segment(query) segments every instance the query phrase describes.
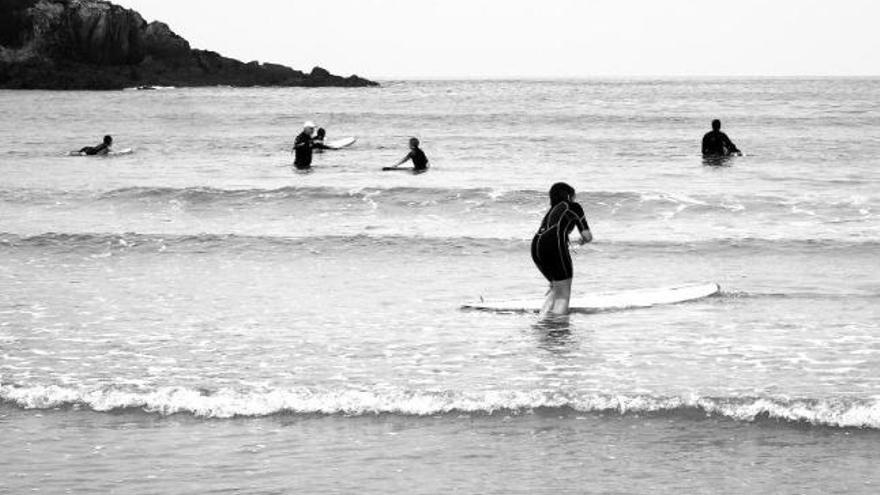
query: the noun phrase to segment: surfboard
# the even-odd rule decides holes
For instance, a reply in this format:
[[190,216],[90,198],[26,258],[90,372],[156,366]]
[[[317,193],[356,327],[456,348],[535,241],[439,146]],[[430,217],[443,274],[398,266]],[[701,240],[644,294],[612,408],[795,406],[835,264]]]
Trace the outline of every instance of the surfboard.
[[[602,293],[589,294],[571,298],[570,303],[570,312],[588,313],[635,308],[641,308],[667,304],[673,304],[700,299],[714,295],[720,292],[720,286],[715,283],[701,283],[657,288],[639,289]],[[537,313],[542,309],[545,298],[528,298],[523,299],[492,301],[484,301],[463,305],[461,309],[501,312],[516,312]]]
[[355,137],[347,137],[325,143],[325,146],[330,149],[336,150],[348,147],[355,143],[358,139]]
[[426,169],[417,170],[412,167],[383,167],[381,171],[397,171],[408,172],[414,174],[420,174],[428,171],[427,167]]
[[68,156],[79,157],[87,157],[116,156],[132,154],[135,151],[131,148],[123,148],[125,149],[114,150],[102,155],[88,155],[79,151],[72,151],[67,154]]

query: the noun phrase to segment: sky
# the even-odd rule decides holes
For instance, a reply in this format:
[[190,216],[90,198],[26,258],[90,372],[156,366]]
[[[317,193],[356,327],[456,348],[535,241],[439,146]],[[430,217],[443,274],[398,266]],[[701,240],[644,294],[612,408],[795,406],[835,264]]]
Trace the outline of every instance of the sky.
[[189,41],[194,48],[209,49],[240,60],[280,63],[305,71],[318,64],[336,74],[355,74],[374,79],[525,78],[564,78],[618,76],[839,76],[880,75],[880,0],[318,0],[114,0],[118,4],[138,11],[147,21],[160,20]]

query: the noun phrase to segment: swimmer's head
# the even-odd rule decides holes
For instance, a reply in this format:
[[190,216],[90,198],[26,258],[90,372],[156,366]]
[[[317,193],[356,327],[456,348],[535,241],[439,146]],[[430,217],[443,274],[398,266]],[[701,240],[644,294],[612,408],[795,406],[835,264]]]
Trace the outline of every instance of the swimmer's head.
[[418,147],[420,144],[420,142],[418,138],[412,137],[409,140],[409,144],[410,148],[418,148]]
[[720,130],[721,126],[721,124],[720,120],[717,119],[713,119],[711,123],[712,129],[716,131]]
[[105,135],[103,139],[103,143],[107,145],[113,144],[112,143],[113,139],[112,138],[110,135]]
[[304,130],[314,131],[315,125],[312,121],[305,121],[303,125]]
[[316,132],[316,134],[318,138],[322,139],[325,137],[326,133],[325,129],[323,128],[318,128]]
[[575,195],[575,191],[573,187],[563,182],[559,182],[552,185],[549,191],[551,206],[554,206],[565,201],[572,201]]

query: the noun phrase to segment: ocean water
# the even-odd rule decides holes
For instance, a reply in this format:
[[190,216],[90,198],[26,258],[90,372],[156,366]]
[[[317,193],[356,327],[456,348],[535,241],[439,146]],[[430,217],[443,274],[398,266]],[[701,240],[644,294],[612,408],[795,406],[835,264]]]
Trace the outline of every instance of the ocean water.
[[[685,79],[392,82],[370,89],[176,89],[112,92],[0,92],[0,493],[439,493],[877,493],[880,475],[880,78],[855,79]],[[548,186],[561,179],[575,186],[595,237],[594,244],[573,248],[575,294],[712,281],[721,284],[721,295],[683,304],[585,314],[549,322],[532,315],[461,311],[470,300],[542,296],[547,286],[531,262],[528,246],[546,208]],[[307,118],[328,129],[328,139],[357,136],[353,148],[316,155],[312,173],[291,170],[291,141]],[[746,155],[721,163],[704,163],[698,143],[714,117]],[[433,167],[423,175],[379,171],[404,156],[408,137],[418,135]],[[134,154],[114,157],[67,157],[66,151],[97,143],[107,132]]]

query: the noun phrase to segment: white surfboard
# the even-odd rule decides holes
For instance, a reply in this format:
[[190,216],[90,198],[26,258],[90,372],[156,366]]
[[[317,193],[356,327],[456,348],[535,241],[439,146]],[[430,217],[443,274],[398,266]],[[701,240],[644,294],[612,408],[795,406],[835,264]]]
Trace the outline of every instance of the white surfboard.
[[325,143],[325,146],[330,149],[338,150],[352,145],[357,141],[357,137],[348,137],[335,140]]
[[116,156],[132,154],[135,151],[131,148],[125,148],[117,150],[112,150],[106,154],[88,155],[79,151],[72,151],[68,153],[68,156],[81,157],[92,156],[96,157],[105,156]]
[[[589,294],[572,298],[570,302],[570,311],[587,313],[634,308],[641,308],[665,304],[672,304],[699,299],[714,295],[720,292],[720,286],[715,283],[705,283],[657,288],[629,290],[614,292]],[[463,305],[461,309],[481,310],[499,312],[527,312],[536,313],[541,310],[545,301],[544,297],[523,299],[492,301],[485,301]]]

